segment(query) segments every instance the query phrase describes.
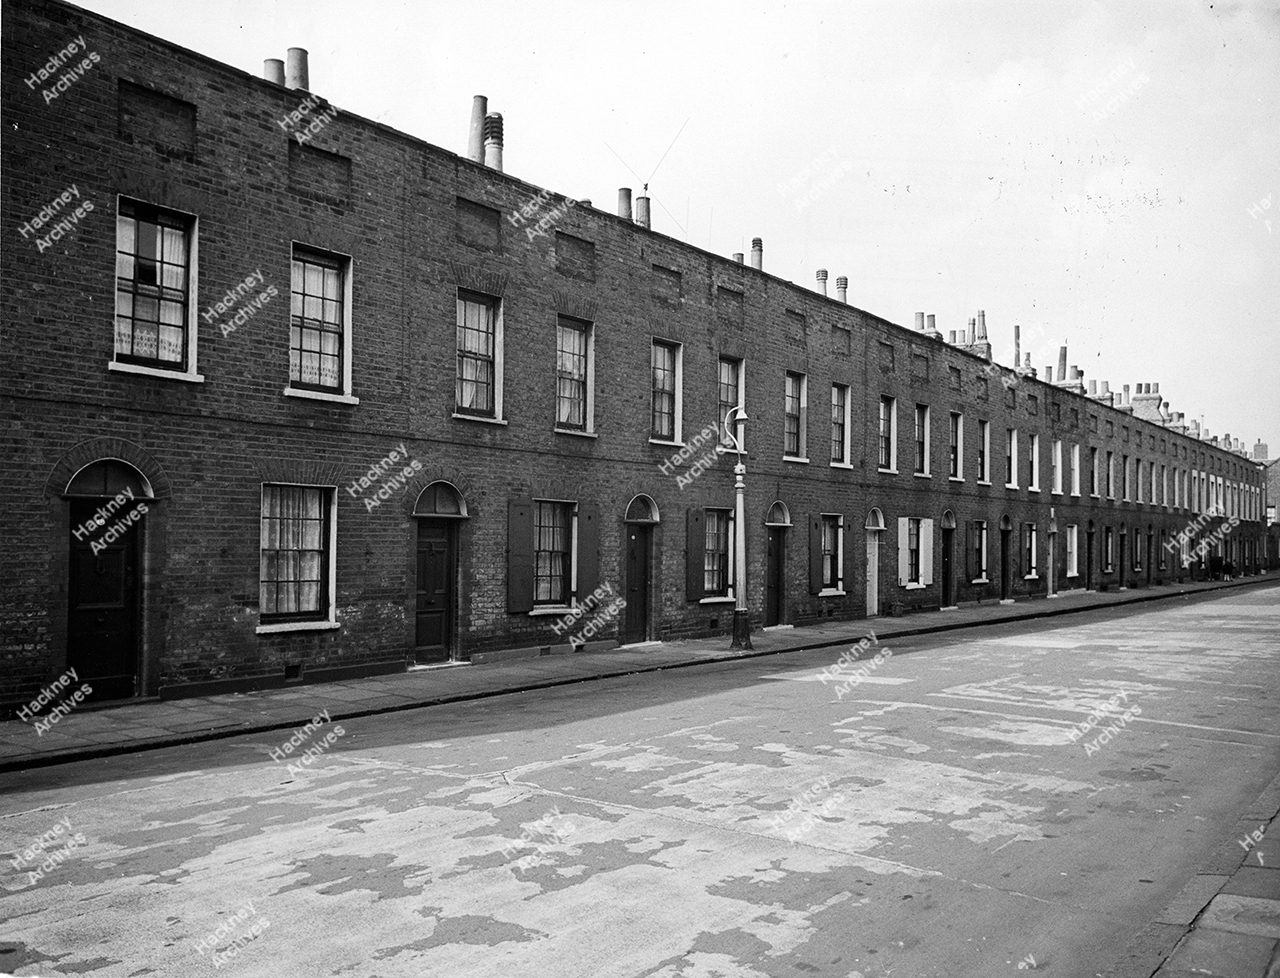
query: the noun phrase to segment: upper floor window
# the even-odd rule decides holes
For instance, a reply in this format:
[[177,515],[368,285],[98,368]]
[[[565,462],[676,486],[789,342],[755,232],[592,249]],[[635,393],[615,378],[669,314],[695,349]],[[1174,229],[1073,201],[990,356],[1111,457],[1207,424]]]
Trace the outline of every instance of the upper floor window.
[[1090,476],[1091,496],[1096,497],[1099,495],[1099,473],[1098,469],[1099,451],[1096,447],[1090,447]]
[[979,419],[978,448],[978,482],[985,483],[990,483],[990,422]]
[[1006,488],[1017,488],[1018,446],[1018,433],[1016,428],[1008,428],[1006,446]]
[[1030,491],[1040,491],[1039,476],[1039,452],[1040,442],[1038,434],[1031,434],[1029,445],[1029,483],[1028,487]]
[[190,276],[194,243],[195,219],[121,197],[117,221],[116,292],[114,362],[178,373],[191,373],[194,310],[190,308]]
[[731,409],[745,407],[744,377],[743,362],[736,358],[720,357],[718,367],[718,393],[717,420],[722,429],[722,441],[731,441],[730,435],[736,436],[741,447],[745,450],[742,440],[744,435],[744,426],[740,418],[733,423],[733,430],[724,428],[725,419]]
[[849,463],[849,412],[850,408],[847,385],[833,383],[831,389],[831,465],[843,465]]
[[929,475],[930,450],[929,437],[929,409],[927,405],[917,404],[915,411],[915,473],[919,475]]
[[651,405],[651,439],[670,442],[678,441],[680,432],[680,392],[682,349],[680,345],[655,339],[652,344],[651,359],[652,392]]
[[959,480],[963,479],[963,415],[951,411],[949,425],[949,474],[951,478]]
[[1051,442],[1051,493],[1061,494],[1063,490],[1062,469],[1062,442],[1056,439]]
[[1114,454],[1111,450],[1106,453],[1106,482],[1107,498],[1115,499],[1115,475]]
[[457,347],[456,412],[461,415],[502,420],[502,341],[500,299],[459,290],[457,301]]
[[807,380],[806,375],[788,371],[785,376],[784,405],[784,456],[796,459],[804,459],[806,450],[806,420]]
[[333,393],[343,393],[344,382],[345,298],[344,278],[345,262],[335,256],[295,247],[292,255],[290,342],[290,387]]
[[881,395],[879,409],[879,468],[883,471],[896,472],[896,398]]
[[593,428],[593,387],[592,330],[589,323],[560,315],[557,324],[556,408],[555,427],[568,430],[590,432]]
[[1078,497],[1081,493],[1080,464],[1080,444],[1073,444],[1071,450],[1070,462],[1071,468],[1071,494]]

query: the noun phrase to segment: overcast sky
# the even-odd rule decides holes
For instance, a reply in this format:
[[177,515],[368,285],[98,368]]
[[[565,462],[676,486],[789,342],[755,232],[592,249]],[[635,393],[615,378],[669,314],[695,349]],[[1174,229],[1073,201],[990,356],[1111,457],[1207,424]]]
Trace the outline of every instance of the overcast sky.
[[996,359],[1011,364],[1014,322],[1041,372],[1064,340],[1086,377],[1120,385],[1156,382],[1172,409],[1280,456],[1280,384],[1276,380],[1280,263],[1280,3],[1138,2],[782,2],[442,0],[244,0],[88,0],[84,6],[255,74],[292,45],[309,49],[311,89],[339,107],[464,154],[472,95],[483,94],[506,121],[505,170],[521,179],[613,210],[618,189],[651,179],[654,229],[726,256],[763,237],[765,270],[813,289],[815,269],[850,277],[850,303],[909,327],[916,311],[934,312],[944,336],[984,308]]

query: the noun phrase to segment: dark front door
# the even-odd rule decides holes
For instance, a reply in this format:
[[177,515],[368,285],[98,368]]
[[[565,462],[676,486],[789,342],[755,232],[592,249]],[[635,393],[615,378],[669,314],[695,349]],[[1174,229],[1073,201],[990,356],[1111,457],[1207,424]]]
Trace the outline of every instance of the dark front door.
[[1152,585],[1154,570],[1153,571],[1154,560],[1154,536],[1149,532],[1146,539],[1146,584]]
[[1127,533],[1123,527],[1118,534],[1119,544],[1119,564],[1117,569],[1119,576],[1119,587],[1123,588],[1127,587],[1126,581],[1127,577],[1125,570]]
[[765,627],[783,624],[785,549],[785,527],[772,526],[767,528],[767,549],[764,620]]
[[447,661],[453,641],[453,630],[456,577],[456,532],[452,521],[419,519],[418,524],[415,659],[418,664]]
[[1086,536],[1086,562],[1085,566],[1086,570],[1085,579],[1086,590],[1093,590],[1094,538],[1094,531],[1090,530]]
[[88,683],[93,689],[85,697],[96,700],[128,698],[137,695],[138,668],[139,558],[140,518],[109,542],[105,536],[124,523],[108,518],[106,526],[77,540],[75,528],[81,528],[107,500],[73,500],[70,507],[71,533],[68,633],[68,669],[75,669],[78,682],[67,689],[68,694]]
[[651,577],[651,550],[652,526],[643,524],[625,524],[627,539],[626,574],[626,606],[624,610],[622,644],[643,642],[649,639]]
[[1001,601],[1010,598],[1011,575],[1010,560],[1010,540],[1011,530],[1001,529]]
[[942,607],[954,606],[953,561],[952,549],[955,529],[943,528],[942,533]]

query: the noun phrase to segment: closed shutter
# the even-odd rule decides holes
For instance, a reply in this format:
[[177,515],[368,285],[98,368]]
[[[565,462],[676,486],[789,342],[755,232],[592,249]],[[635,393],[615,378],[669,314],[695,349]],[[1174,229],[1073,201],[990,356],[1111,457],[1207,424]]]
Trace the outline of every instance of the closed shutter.
[[811,515],[809,527],[809,590],[811,594],[817,594],[823,589],[822,546],[822,519],[820,515]]
[[580,601],[584,599],[596,589],[599,583],[599,522],[600,512],[598,504],[579,502],[578,509],[577,589],[577,595]]
[[965,548],[965,570],[966,580],[971,581],[978,577],[978,572],[976,556],[976,551],[978,536],[978,526],[976,521],[968,521]]
[[704,511],[698,507],[687,510],[686,537],[686,601],[698,601],[704,597],[705,527]]
[[898,583],[903,586],[908,582],[909,564],[908,519],[901,516],[898,520]]
[[530,498],[510,500],[508,506],[507,600],[507,612],[512,613],[526,613],[532,610],[534,605],[533,509],[533,503]]
[[920,549],[921,583],[929,586],[933,580],[932,574],[933,568],[933,519],[921,519],[920,524]]

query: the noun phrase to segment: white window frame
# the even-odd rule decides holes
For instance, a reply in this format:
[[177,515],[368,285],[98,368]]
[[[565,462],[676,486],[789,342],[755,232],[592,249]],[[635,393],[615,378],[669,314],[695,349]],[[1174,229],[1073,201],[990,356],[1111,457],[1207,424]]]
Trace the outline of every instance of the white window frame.
[[[707,506],[703,508],[705,522],[705,513],[710,510],[727,513],[727,555],[728,579],[725,595],[714,595],[701,598],[698,603],[704,605],[736,603],[735,587],[736,583],[736,531],[735,522],[736,516],[734,507]],[[705,539],[703,552],[705,561]]]
[[1079,576],[1078,557],[1078,524],[1068,524],[1066,528],[1066,576],[1070,578]]
[[[683,343],[652,335],[650,349],[650,374],[648,386],[650,405],[650,418],[649,422],[650,436],[648,440],[651,444],[682,446],[683,442]],[[675,363],[673,438],[669,440],[657,438],[652,435],[653,387],[652,372],[653,348],[656,344],[674,347]]]
[[[130,200],[156,209],[169,211],[187,218],[190,222],[190,233],[187,249],[188,264],[187,281],[187,308],[186,339],[188,350],[186,370],[174,370],[116,361],[115,356],[115,316],[116,288],[114,270],[112,280],[111,357],[107,365],[107,371],[136,374],[192,383],[203,383],[205,378],[198,370],[198,358],[200,310],[199,293],[199,218],[196,214],[128,194],[116,194],[115,216],[118,222],[121,200]],[[119,246],[117,232],[112,232],[112,268],[114,269]],[[211,302],[216,303],[220,297],[214,296]]]
[[1025,522],[1023,525],[1024,529],[1029,528],[1028,539],[1028,555],[1029,573],[1024,574],[1024,580],[1038,580],[1038,525],[1034,522]]
[[[595,323],[565,315],[557,315],[556,320],[557,333],[556,368],[554,375],[557,381],[557,387],[553,409],[553,429],[556,433],[572,436],[593,438],[597,437],[594,424],[595,336]],[[559,394],[558,390],[559,358],[558,336],[561,319],[567,319],[585,332],[585,382],[584,429],[561,427],[558,418]]]
[[[897,464],[898,452],[897,398],[889,395],[881,395],[881,405],[887,403],[889,418],[890,463],[889,467],[878,466],[878,471],[891,474],[898,474]],[[877,456],[879,456],[881,434],[877,427]]]
[[[898,579],[899,585],[907,589],[924,589],[932,583],[933,529],[933,520],[929,518],[898,517]],[[912,519],[918,520],[917,540],[919,552],[919,580],[909,579],[909,524]]]
[[[964,483],[964,415],[960,412],[950,412],[949,421],[948,441],[950,442],[950,424],[954,421],[956,432],[956,453],[955,458],[956,470],[955,474],[949,475],[949,481]],[[950,456],[948,462],[948,470],[950,470]],[[950,443],[947,448],[950,452]]]
[[989,421],[979,419],[979,438],[982,450],[977,481],[979,485],[990,485],[991,450],[990,437],[991,426]]
[[1122,453],[1122,501],[1127,502],[1131,502],[1132,485],[1130,471],[1131,471],[1130,464],[1132,460],[1130,456]]
[[[333,630],[340,628],[336,615],[337,603],[336,573],[338,544],[337,501],[337,485],[320,483],[264,481],[260,485],[258,512],[259,526],[259,553],[261,553],[261,526],[263,493],[268,485],[296,488],[321,488],[329,491],[328,524],[328,605],[322,618],[306,621],[275,622],[255,625],[255,634]],[[260,589],[261,583],[261,569],[257,574]]]
[[1091,498],[1100,498],[1100,452],[1098,448],[1094,446],[1090,446],[1091,472]]
[[1019,488],[1018,479],[1019,453],[1018,449],[1019,439],[1018,428],[1006,428],[1007,435],[1006,452],[1006,466],[1007,478],[1005,487],[1011,489]]
[[1063,494],[1063,464],[1062,441],[1054,438],[1051,443],[1051,494],[1058,495]]
[[988,575],[987,551],[988,537],[988,522],[984,520],[973,521],[979,525],[978,536],[980,545],[977,551],[980,555],[979,561],[980,565],[977,569],[980,576],[971,580],[972,584],[985,584],[990,583]]
[[[917,402],[915,406],[916,410],[913,414],[913,474],[920,478],[931,478],[931,409],[929,405],[922,404]],[[924,411],[923,428],[923,470],[916,470],[915,465],[915,453],[919,440],[914,437],[914,425],[919,417],[919,413],[922,407]]]
[[[784,394],[783,415],[784,427],[783,431],[784,439],[783,461],[790,462],[808,464],[810,460],[807,454],[808,445],[807,438],[808,373],[790,370],[784,370]],[[800,454],[794,456],[786,454],[786,435],[785,431],[786,417],[786,384],[789,377],[798,377],[800,382],[799,400],[798,447]]]
[[[734,363],[737,368],[737,406],[741,409],[734,423],[734,435],[742,451],[746,453],[745,436],[745,425],[741,418],[745,411],[745,380],[746,376],[745,359],[722,355],[717,358],[717,375],[716,379],[717,389],[717,410],[719,406],[719,372],[721,363],[728,362]],[[723,430],[724,420],[724,415],[717,419],[719,429]]]
[[[496,306],[494,329],[494,412],[492,417],[470,414],[458,411],[456,387],[457,381],[457,342],[455,333],[453,378],[455,391],[453,395],[454,406],[452,415],[455,419],[486,424],[506,425],[503,402],[504,374],[504,316],[505,302],[502,297],[469,289],[457,288],[455,292],[455,310],[457,301],[461,301],[461,293],[465,292],[492,300]],[[348,370],[352,359],[348,357],[346,362]],[[307,395],[311,392],[297,392]]]
[[1040,474],[1039,461],[1040,437],[1038,433],[1031,433],[1030,438],[1030,482],[1028,486],[1028,491],[1037,492],[1041,490],[1039,479]]
[[[543,615],[561,615],[577,606],[577,578],[579,562],[579,501],[570,499],[536,497],[532,499],[535,514],[537,503],[550,503],[570,506],[570,541],[569,545],[570,561],[569,579],[567,591],[569,598],[568,604],[552,605],[536,605],[527,613],[529,617],[537,617]],[[535,550],[534,593],[536,602],[536,552]],[[535,542],[536,548],[536,516],[532,514]]]
[[835,588],[825,587],[819,591],[817,597],[840,596],[846,595],[845,584],[845,518],[843,514],[821,513],[819,518],[824,521],[835,518],[837,525],[837,562],[836,566],[838,575]]
[[831,461],[830,466],[835,468],[852,469],[851,450],[851,413],[852,391],[850,385],[832,382],[832,388],[840,388],[844,391],[843,428],[844,426],[843,446],[844,462]]

